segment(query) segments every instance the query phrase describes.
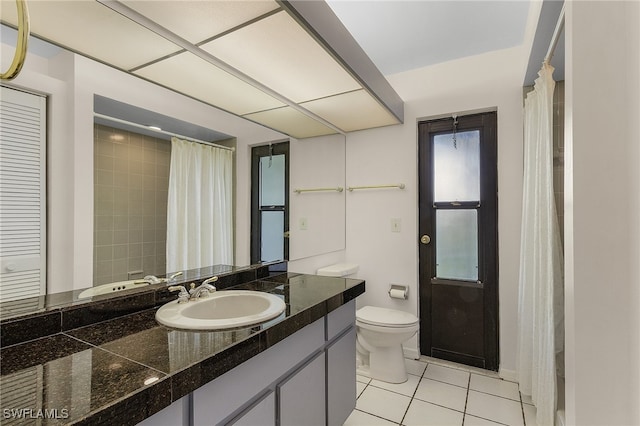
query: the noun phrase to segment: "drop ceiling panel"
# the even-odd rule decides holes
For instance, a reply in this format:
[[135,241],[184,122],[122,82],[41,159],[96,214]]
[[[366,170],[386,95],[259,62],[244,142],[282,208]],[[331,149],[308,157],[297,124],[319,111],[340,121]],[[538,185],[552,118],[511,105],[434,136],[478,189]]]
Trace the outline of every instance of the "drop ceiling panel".
[[[41,37],[123,69],[129,69],[179,50],[176,45],[137,24],[95,1],[32,1],[28,2],[32,33]],[[2,19],[14,25],[18,24],[15,1],[2,0]]]
[[304,138],[324,135],[335,134],[336,131],[290,107],[285,107],[246,115],[243,117],[283,132],[293,137],[301,139]]
[[295,102],[307,101],[361,88],[354,78],[347,72],[298,24],[286,12],[282,11],[201,46],[206,51],[291,100]]
[[397,119],[377,102],[370,94],[363,90],[359,90],[300,104],[302,107],[312,112],[346,132],[396,124],[400,123]]
[[226,31],[269,12],[279,8],[278,4],[272,0],[263,0],[257,1],[253,0],[233,1],[227,0],[205,1],[156,1],[124,0],[123,3],[162,26],[195,44]]
[[134,74],[141,76],[182,93],[213,105],[235,114],[240,115],[277,107],[283,106],[283,103],[244,82],[189,52],[185,52],[136,70]]

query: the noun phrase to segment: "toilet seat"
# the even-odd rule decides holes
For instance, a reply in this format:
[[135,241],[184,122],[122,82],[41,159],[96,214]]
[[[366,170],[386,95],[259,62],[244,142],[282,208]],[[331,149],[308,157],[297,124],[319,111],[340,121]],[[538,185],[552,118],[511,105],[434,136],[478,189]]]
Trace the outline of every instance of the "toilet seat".
[[372,306],[365,306],[356,311],[356,320],[362,323],[380,327],[397,328],[403,328],[412,326],[418,324],[419,320],[415,315],[402,311]]

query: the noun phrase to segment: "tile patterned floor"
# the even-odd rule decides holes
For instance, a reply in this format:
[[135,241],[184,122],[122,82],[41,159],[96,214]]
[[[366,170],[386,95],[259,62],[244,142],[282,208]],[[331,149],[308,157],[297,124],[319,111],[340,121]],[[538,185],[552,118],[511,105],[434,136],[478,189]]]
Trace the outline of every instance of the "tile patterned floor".
[[502,380],[494,373],[429,358],[421,358],[421,360],[405,360],[409,377],[407,382],[400,384],[390,384],[361,376],[357,376],[357,399],[356,408],[343,426],[375,426],[379,425],[426,426],[494,426],[498,425],[519,426],[536,426],[535,417],[535,409],[530,399],[520,394],[517,383]]

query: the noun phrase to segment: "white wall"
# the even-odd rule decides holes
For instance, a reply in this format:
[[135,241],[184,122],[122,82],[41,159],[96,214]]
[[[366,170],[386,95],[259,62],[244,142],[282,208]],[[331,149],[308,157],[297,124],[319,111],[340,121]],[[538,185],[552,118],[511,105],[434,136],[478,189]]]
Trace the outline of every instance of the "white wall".
[[640,2],[567,2],[566,6],[565,159],[565,228],[566,406],[566,420],[568,425],[640,425],[640,299],[640,218],[640,177],[637,169],[640,159],[640,38],[638,27],[640,20]]
[[[354,133],[347,135],[347,186],[404,183],[406,189],[363,190],[347,194],[347,240],[346,261],[360,264],[359,277],[367,281],[367,292],[357,300],[360,306],[368,304],[401,309],[418,315],[418,184],[417,161],[417,123],[419,119],[448,114],[497,108],[498,121],[499,252],[500,366],[506,376],[511,377],[515,368],[516,323],[521,204],[522,164],[522,64],[526,62],[524,49],[514,48],[449,62],[434,66],[390,76],[389,81],[406,102],[404,124]],[[387,292],[391,283],[410,286],[409,299],[405,301],[389,298]],[[417,355],[417,335],[404,347],[407,355]],[[401,233],[392,233],[390,223],[392,217],[401,219]]]

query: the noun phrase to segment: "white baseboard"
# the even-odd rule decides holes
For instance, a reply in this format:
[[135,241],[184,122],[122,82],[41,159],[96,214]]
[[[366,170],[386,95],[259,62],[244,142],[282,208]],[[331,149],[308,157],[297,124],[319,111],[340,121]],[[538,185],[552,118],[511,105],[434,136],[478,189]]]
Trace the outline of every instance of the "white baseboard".
[[404,357],[407,358],[417,360],[420,358],[420,354],[418,350],[413,348],[409,348],[403,347],[403,349]]
[[516,382],[517,384],[517,375],[515,370],[510,370],[504,369],[500,366],[498,373],[499,377],[503,379],[512,382]]

